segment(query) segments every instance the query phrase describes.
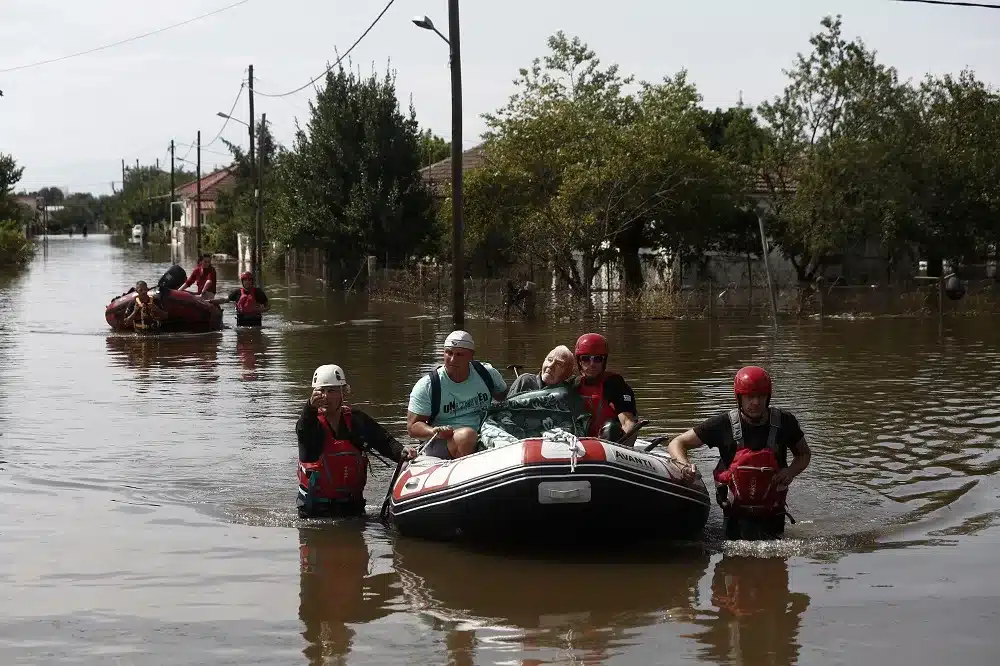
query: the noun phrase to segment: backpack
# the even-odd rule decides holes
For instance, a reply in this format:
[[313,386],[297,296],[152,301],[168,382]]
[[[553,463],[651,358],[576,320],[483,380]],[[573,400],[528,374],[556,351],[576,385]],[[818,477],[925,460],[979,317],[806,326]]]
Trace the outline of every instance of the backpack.
[[784,507],[788,488],[778,488],[774,479],[779,469],[777,438],[781,415],[780,410],[772,407],[770,411],[769,430],[766,448],[756,451],[749,449],[744,441],[739,410],[734,408],[729,414],[737,453],[728,468],[713,474],[718,484],[727,486],[732,509],[740,513],[758,516],[771,516],[785,513]]
[[[438,366],[428,373],[431,384],[431,412],[428,422],[433,423],[440,410],[441,394],[441,381],[437,370],[442,366]],[[490,374],[481,362],[472,359],[471,365],[485,384],[492,399],[495,389],[495,384]]]

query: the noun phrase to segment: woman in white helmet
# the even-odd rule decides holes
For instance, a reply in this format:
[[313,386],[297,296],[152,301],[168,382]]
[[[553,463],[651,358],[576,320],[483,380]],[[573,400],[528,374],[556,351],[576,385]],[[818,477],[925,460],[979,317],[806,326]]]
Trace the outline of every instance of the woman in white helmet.
[[403,446],[373,419],[362,411],[350,408],[343,399],[350,389],[344,370],[338,365],[330,364],[317,367],[312,379],[312,393],[296,424],[299,453],[297,506],[300,517],[324,515],[338,516],[363,514],[365,509],[364,490],[368,474],[367,448],[372,448],[397,462],[404,458],[412,458],[416,453],[415,449]]

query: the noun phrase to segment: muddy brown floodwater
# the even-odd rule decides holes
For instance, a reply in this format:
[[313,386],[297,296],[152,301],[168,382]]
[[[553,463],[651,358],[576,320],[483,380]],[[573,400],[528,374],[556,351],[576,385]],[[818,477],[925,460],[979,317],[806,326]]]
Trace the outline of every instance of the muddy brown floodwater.
[[[274,306],[264,329],[145,339],[112,333],[103,320],[103,305],[139,278],[154,282],[170,264],[171,254],[91,237],[53,237],[24,274],[0,280],[0,568],[4,590],[0,620],[0,663],[187,664],[880,664],[999,664],[1000,582],[995,573],[1000,535],[1000,403],[997,319],[968,317],[945,322],[896,319],[786,323],[776,336],[766,322],[610,322],[611,363],[631,380],[651,434],[675,434],[731,403],[731,374],[742,364],[757,362],[773,371],[777,403],[797,413],[814,451],[813,465],[794,484],[790,507],[798,521],[778,544],[723,542],[716,506],[702,541],[605,553],[490,553],[394,537],[374,519],[305,524],[295,517],[295,420],[315,365],[334,361],[346,367],[358,404],[401,435],[411,384],[437,361],[451,315],[410,304],[382,304],[327,293],[316,281],[269,274],[265,286]],[[482,358],[502,367],[514,361],[536,366],[550,347],[575,341],[581,326],[468,321]],[[376,465],[368,490],[370,514],[376,513],[391,472]],[[694,458],[706,477],[714,464],[714,454],[701,449]],[[223,286],[236,286],[237,266],[219,266]]]

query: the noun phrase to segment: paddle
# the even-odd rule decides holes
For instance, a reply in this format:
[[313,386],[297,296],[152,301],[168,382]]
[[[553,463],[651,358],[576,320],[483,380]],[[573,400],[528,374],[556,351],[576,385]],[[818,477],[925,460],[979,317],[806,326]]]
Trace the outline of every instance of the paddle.
[[[397,465],[388,485],[387,491],[379,515],[380,519],[384,524],[388,524],[388,511],[393,487],[400,473],[403,466],[409,459],[401,458]],[[437,436],[436,431],[435,434],[418,448],[418,456]]]
[[515,374],[515,378],[519,377],[520,373],[518,369],[525,367],[523,364],[510,364],[505,367],[509,370],[513,370]]
[[644,452],[648,452],[660,445],[666,440],[671,439],[667,436],[658,436],[653,439],[643,450]]
[[633,423],[633,425],[615,444],[621,446],[634,446],[634,442],[638,435],[639,430],[643,427],[649,424],[649,420],[643,419]]

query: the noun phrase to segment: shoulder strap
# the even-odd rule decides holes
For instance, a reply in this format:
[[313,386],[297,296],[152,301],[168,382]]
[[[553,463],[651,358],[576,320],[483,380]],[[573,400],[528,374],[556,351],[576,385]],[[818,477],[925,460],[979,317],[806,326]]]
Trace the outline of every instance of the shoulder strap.
[[441,381],[438,372],[438,366],[428,373],[431,387],[431,413],[427,423],[433,424],[440,409],[441,395]]
[[777,439],[777,434],[780,427],[781,411],[775,407],[771,407],[769,417],[769,431],[767,443],[767,448],[771,449],[776,455],[778,454]]
[[729,411],[729,417],[732,429],[733,438],[736,450],[744,448],[744,443],[741,419],[739,409],[733,409]]
[[495,385],[490,373],[481,362],[472,359],[471,364],[486,385],[492,398],[492,396],[495,391]]

